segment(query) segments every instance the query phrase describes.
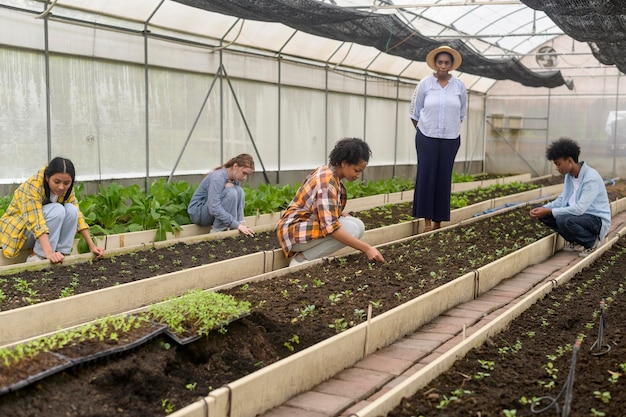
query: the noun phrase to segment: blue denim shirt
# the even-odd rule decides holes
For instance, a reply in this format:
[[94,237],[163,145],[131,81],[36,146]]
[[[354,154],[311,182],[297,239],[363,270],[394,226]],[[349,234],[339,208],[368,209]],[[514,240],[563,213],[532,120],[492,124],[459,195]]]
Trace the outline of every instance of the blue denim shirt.
[[611,211],[605,184],[603,179],[597,171],[581,161],[581,169],[578,177],[580,184],[575,197],[576,204],[572,206],[567,205],[574,188],[573,185],[573,177],[569,174],[565,175],[563,192],[556,199],[549,203],[543,206],[552,209],[552,213],[555,218],[561,215],[567,214],[574,215],[590,214],[601,218],[602,225],[599,237],[601,241],[605,238],[611,224]]

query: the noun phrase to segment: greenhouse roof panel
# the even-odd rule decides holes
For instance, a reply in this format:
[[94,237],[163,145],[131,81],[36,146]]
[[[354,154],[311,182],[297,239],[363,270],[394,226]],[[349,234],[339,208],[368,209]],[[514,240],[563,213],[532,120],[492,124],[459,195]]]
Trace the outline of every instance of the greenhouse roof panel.
[[[59,0],[45,2],[41,0],[3,0],[1,6],[27,10],[36,17],[48,7],[48,18],[81,24],[90,23],[113,29],[120,28],[140,33],[146,25],[153,36],[165,36],[186,41],[190,40],[213,47],[260,51],[274,55],[290,56],[329,63],[396,76],[398,68],[403,68],[401,76],[429,72],[424,60],[427,53],[438,45],[447,44],[460,50],[464,58],[460,73],[487,79],[474,85],[494,84],[496,80],[509,79],[530,86],[556,87],[567,83],[557,68],[548,68],[538,71],[521,65],[522,59],[553,39],[566,34],[581,42],[589,42],[595,57],[603,64],[616,66],[624,72],[626,63],[623,53],[626,33],[623,17],[626,13],[626,2],[615,0],[596,2],[580,0],[413,0],[404,2],[388,0],[146,0],[130,2],[126,0]],[[350,49],[347,59],[341,59],[338,55],[347,44]],[[425,67],[416,72],[407,61]]]
[[[411,60],[424,62],[427,53],[435,47],[443,44],[447,44],[459,50],[464,57],[460,71],[495,79],[510,79],[529,86],[542,87],[557,87],[567,83],[558,71],[539,74],[523,66],[516,57],[512,58],[489,59],[482,56],[476,47],[464,41],[465,34],[458,32],[444,40],[435,39],[424,35],[415,27],[420,22],[409,14],[408,16],[378,12],[378,10],[359,10],[369,6],[370,2],[358,4],[352,1],[333,0],[334,5],[315,0],[229,0],[175,0],[179,2],[197,8],[250,20],[278,23],[314,35],[367,47],[372,47],[382,52]],[[358,51],[360,68],[367,68],[369,62],[363,57],[376,54],[363,50]],[[455,14],[459,19],[470,14],[473,6],[457,8]],[[452,28],[449,24],[441,24],[441,31]],[[412,21],[410,26],[406,21]]]

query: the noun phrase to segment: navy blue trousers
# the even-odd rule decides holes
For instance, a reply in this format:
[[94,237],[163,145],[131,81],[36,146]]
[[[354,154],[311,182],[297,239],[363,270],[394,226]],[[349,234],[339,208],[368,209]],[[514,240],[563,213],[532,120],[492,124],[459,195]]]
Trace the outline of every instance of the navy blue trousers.
[[425,218],[438,222],[450,220],[450,202],[453,166],[456,155],[460,146],[460,136],[455,139],[441,139],[426,137],[417,128],[416,133],[417,169],[412,212],[413,218]]
[[543,223],[558,233],[567,241],[581,245],[586,248],[591,248],[595,243],[598,238],[602,226],[602,222],[600,218],[596,216],[588,214],[576,215],[563,215],[556,217],[549,215],[539,219]]

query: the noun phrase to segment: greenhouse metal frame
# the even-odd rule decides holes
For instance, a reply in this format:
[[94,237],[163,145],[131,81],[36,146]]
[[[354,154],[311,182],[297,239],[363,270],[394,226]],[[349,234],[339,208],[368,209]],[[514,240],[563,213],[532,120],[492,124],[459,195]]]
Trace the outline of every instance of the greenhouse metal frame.
[[[516,1],[468,2],[440,1],[405,6],[388,2],[342,1],[221,2],[150,0],[129,3],[122,0],[83,2],[76,0],[1,0],[0,5],[0,65],[3,89],[0,93],[0,133],[5,161],[0,168],[0,182],[7,190],[24,180],[54,156],[61,155],[74,160],[80,181],[97,184],[107,181],[140,182],[147,188],[155,177],[196,180],[237,153],[250,152],[258,163],[253,182],[296,183],[312,168],[324,163],[335,140],[347,136],[364,138],[374,152],[364,179],[415,176],[414,129],[407,116],[414,86],[431,71],[419,57],[434,43],[451,44],[464,51],[464,65],[455,73],[468,87],[468,112],[461,131],[462,142],[455,169],[460,172],[530,173],[540,176],[554,171],[544,156],[546,143],[564,135],[580,141],[584,157],[605,176],[624,175],[622,127],[624,86],[618,66],[597,60],[604,44],[575,40],[545,14]],[[377,36],[363,37],[360,43],[346,41],[353,35],[376,33],[379,23],[412,33],[396,42],[390,34],[381,47]],[[210,11],[235,3],[246,4],[239,16]],[[306,26],[315,11],[319,20],[335,17],[335,21]],[[333,39],[317,35],[332,26]],[[561,84],[550,87],[527,85],[544,82]],[[291,3],[310,7],[289,9]],[[422,41],[402,50],[405,43]]]

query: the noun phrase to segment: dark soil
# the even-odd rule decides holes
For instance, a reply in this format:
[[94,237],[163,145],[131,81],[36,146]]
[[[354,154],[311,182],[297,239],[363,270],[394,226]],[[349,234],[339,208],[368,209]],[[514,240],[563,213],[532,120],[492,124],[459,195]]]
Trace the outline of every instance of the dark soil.
[[[178,243],[166,248],[145,250],[108,257],[98,260],[64,266],[47,267],[43,269],[27,270],[12,274],[7,272],[0,276],[0,310],[7,310],[118,285],[236,257],[258,251],[278,249],[280,247],[274,232],[259,233],[253,238],[241,236],[219,240],[212,240],[192,244]],[[351,213],[364,221],[367,229],[371,229],[410,220],[411,203],[403,203],[389,205],[369,210]],[[460,194],[466,196],[470,205],[507,194],[502,191],[478,192],[468,191]],[[612,187],[607,187],[612,201],[626,194],[626,180]],[[562,178],[556,176],[537,181],[536,186],[557,184],[562,182]]]
[[[550,233],[538,223],[529,220],[526,208],[484,219],[472,225],[418,237],[405,243],[381,248],[387,263],[371,265],[363,255],[355,255],[266,282],[235,288],[227,292],[240,299],[252,301],[253,314],[231,324],[226,334],[214,333],[188,345],[178,345],[164,334],[140,347],[117,355],[112,359],[103,359],[63,371],[0,398],[0,414],[10,416],[110,416],[165,415],[168,410],[181,408],[214,389],[331,336],[342,329],[360,323],[370,301],[379,307],[373,311],[377,315],[471,270],[501,257]],[[73,289],[74,294],[177,270],[235,256],[240,253],[278,247],[272,234],[258,236],[250,248],[251,239],[240,238],[203,242],[193,245],[180,244],[166,249],[155,249],[82,264],[4,276],[4,289],[22,281],[29,283],[26,287],[37,291],[7,292],[1,309],[19,307],[34,302],[57,298],[64,289]],[[527,358],[529,367],[540,368],[540,364],[531,365],[532,351]],[[566,367],[561,365],[560,375],[566,375]],[[543,356],[536,356],[542,364]],[[529,392],[526,396],[539,395]]]
[[[626,239],[623,239],[591,266],[535,304],[512,323],[509,329],[475,349],[411,398],[406,399],[387,416],[392,417],[442,416],[453,417],[469,416],[496,417],[505,416],[504,410],[516,410],[515,416],[532,416],[531,407],[523,398],[530,400],[534,397],[549,397],[556,399],[560,412],[553,407],[542,415],[561,416],[565,401],[564,386],[573,365],[575,373],[570,416],[604,416],[619,417],[626,414]],[[603,298],[606,302],[602,343],[595,345],[599,339],[601,320],[600,302]],[[581,335],[585,336],[574,362],[573,346]],[[539,410],[549,405],[551,400],[545,399],[534,407]],[[601,393],[608,393],[610,399],[603,403]],[[491,363],[493,369],[484,369],[481,364]],[[446,406],[447,398],[458,397]],[[490,375],[478,379],[481,372]],[[551,380],[555,385],[549,388]]]

